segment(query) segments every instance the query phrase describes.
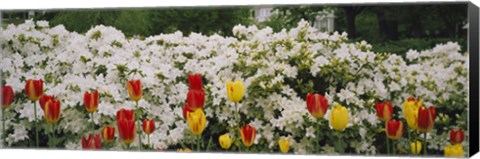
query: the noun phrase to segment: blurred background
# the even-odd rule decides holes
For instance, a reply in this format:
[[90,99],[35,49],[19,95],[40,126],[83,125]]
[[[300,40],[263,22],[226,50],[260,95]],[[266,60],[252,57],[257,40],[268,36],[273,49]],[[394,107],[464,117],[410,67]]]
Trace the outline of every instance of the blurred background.
[[142,38],[163,33],[172,33],[178,30],[183,32],[186,37],[192,32],[201,33],[207,35],[218,34],[226,36],[232,36],[232,29],[236,24],[249,25],[256,25],[261,28],[269,26],[275,31],[295,27],[300,19],[305,19],[316,28],[326,32],[347,32],[350,41],[360,41],[364,40],[371,44],[373,52],[387,52],[403,54],[410,49],[415,49],[419,50],[431,48],[436,44],[451,41],[459,42],[463,50],[466,50],[467,34],[467,3],[448,3],[388,4],[383,5],[367,4],[327,6],[323,5],[293,6],[253,6],[231,7],[193,7],[169,8],[110,9],[66,10],[49,10],[1,11],[1,23],[4,28],[9,24],[22,24],[26,19],[43,20],[49,21],[51,26],[62,24],[69,30],[84,33],[94,26],[101,24],[111,26],[123,31],[127,37],[137,37]]

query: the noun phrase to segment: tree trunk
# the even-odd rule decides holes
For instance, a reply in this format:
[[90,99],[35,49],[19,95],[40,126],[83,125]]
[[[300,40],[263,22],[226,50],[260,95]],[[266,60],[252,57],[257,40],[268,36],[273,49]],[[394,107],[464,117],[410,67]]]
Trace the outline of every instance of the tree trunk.
[[341,7],[344,9],[346,17],[347,32],[351,39],[355,39],[357,37],[356,35],[356,31],[355,20],[356,16],[366,7],[359,7],[350,6],[346,7]]

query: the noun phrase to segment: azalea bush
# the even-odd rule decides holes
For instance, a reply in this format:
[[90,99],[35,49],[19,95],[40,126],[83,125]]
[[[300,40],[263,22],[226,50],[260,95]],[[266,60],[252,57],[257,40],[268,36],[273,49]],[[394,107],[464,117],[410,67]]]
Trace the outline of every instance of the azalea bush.
[[[469,80],[469,54],[461,50],[456,42],[443,43],[427,50],[410,50],[402,57],[392,53],[376,53],[371,51],[372,46],[366,42],[348,43],[346,34],[320,32],[305,21],[300,21],[295,28],[274,32],[268,27],[260,29],[255,26],[236,25],[233,29],[234,37],[210,36],[194,33],[187,36],[179,32],[149,36],[144,39],[127,37],[120,31],[112,27],[98,25],[83,34],[68,31],[61,25],[50,27],[47,21],[28,21],[19,25],[10,25],[0,31],[2,83],[12,87],[14,102],[3,112],[6,130],[2,131],[3,147],[35,147],[35,122],[39,133],[39,147],[82,149],[82,136],[89,134],[111,134],[101,148],[109,150],[175,150],[247,152],[259,153],[290,152],[297,154],[322,154],[347,153],[375,155],[394,151],[387,144],[394,147],[397,155],[411,155],[411,143],[419,140],[430,155],[438,155],[450,150],[450,130],[462,129],[468,139],[467,125]],[[43,79],[43,94],[52,95],[61,103],[60,119],[53,128],[44,118],[43,108],[34,105],[27,95],[26,84],[28,79]],[[406,103],[411,99],[420,99],[420,107],[433,106],[432,129],[425,133],[418,133],[409,127],[406,115]],[[184,115],[188,94],[193,89],[188,77],[194,74],[199,75],[202,87],[198,89],[204,97],[201,113],[191,109]],[[392,136],[390,143],[386,133],[387,120],[379,120],[377,102],[388,101],[392,107],[388,118],[395,119],[395,130],[399,130],[398,121],[402,124],[403,135]],[[137,136],[126,144],[118,139],[133,134],[119,134],[120,124],[130,119],[129,115],[118,116],[118,112],[124,113],[134,109]],[[85,92],[90,92],[98,90],[98,110],[85,109]],[[307,108],[307,96],[323,99],[322,109]],[[455,148],[468,152],[468,142],[456,142]],[[241,96],[230,93],[229,88],[243,88]],[[141,89],[141,98],[133,101],[135,93],[131,89]],[[134,79],[142,82],[139,88],[130,83]],[[148,119],[147,127],[142,130],[140,121]],[[192,124],[205,128],[191,130]],[[235,80],[242,84],[234,86]]]

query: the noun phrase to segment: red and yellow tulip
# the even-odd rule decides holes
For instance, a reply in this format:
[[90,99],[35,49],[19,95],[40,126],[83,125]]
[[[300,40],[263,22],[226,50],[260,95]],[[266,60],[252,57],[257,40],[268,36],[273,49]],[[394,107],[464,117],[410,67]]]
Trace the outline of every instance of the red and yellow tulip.
[[460,129],[454,130],[456,129],[452,129],[450,132],[450,140],[452,144],[461,144],[463,142],[464,138],[464,132]]
[[419,131],[423,133],[426,133],[430,131],[433,127],[435,117],[435,113],[436,113],[435,107],[431,106],[427,109],[423,107],[420,107],[418,111],[418,115],[417,126]]
[[134,117],[133,110],[128,110],[122,109],[118,111],[117,112],[117,125],[119,133],[120,140],[124,143],[127,144],[131,144],[134,140],[136,136],[136,130]]
[[101,150],[102,148],[102,144],[101,139],[99,134],[93,135],[95,134],[89,134],[88,138],[84,138],[86,137],[82,135],[82,147],[84,150],[89,149],[96,150],[94,149]]
[[155,128],[155,122],[152,120],[145,119],[143,122],[142,127],[142,128],[145,133],[145,134],[149,135],[154,132]]
[[55,96],[52,96],[44,94],[39,98],[39,102],[42,110],[45,110],[45,105],[48,101],[56,99],[53,97]]
[[13,90],[11,86],[6,85],[2,87],[2,109],[6,109],[13,103],[14,99],[14,94]]
[[228,100],[232,101],[233,102],[238,103],[243,97],[245,93],[245,88],[242,82],[238,80],[234,82],[229,81],[226,85],[227,89],[227,94]]
[[55,124],[59,121],[61,113],[61,105],[59,100],[50,100],[46,102],[44,110],[44,115],[47,122],[51,124]]
[[96,111],[97,110],[99,101],[98,102],[99,95],[97,90],[96,90],[92,92],[85,92],[84,95],[84,106],[87,111],[87,112],[92,113]]
[[34,80],[28,79],[25,86],[25,90],[29,99],[32,101],[34,101],[38,100],[43,93],[43,80]]
[[417,129],[418,111],[421,106],[422,106],[423,102],[420,98],[415,98],[411,97],[404,101],[404,102],[402,106],[403,114],[403,115],[406,120],[408,125],[411,129],[415,130]]
[[248,124],[246,125],[240,129],[241,138],[243,143],[246,147],[248,147],[252,146],[255,140],[256,134],[256,129],[250,125]]
[[191,89],[190,89],[187,94],[187,103],[191,109],[192,108],[194,110],[198,109],[202,109],[204,105],[205,97],[204,91],[203,90]]
[[392,105],[391,103],[387,101],[388,102],[376,102],[376,113],[378,118],[382,121],[388,121],[392,118],[393,110]]
[[206,126],[206,117],[202,109],[197,109],[197,110],[187,113],[187,123],[191,132],[195,135],[199,135],[202,133]]
[[306,97],[307,110],[313,117],[318,118],[323,118],[328,109],[328,100],[323,96],[319,94],[314,94],[308,93]]
[[402,136],[403,132],[403,123],[400,121],[398,121],[394,119],[386,122],[386,124],[385,128],[386,134],[388,138],[394,140],[398,139]]
[[140,80],[130,80],[129,82],[128,80],[127,87],[130,98],[134,101],[139,101],[142,97],[143,89],[142,91],[142,86]]
[[115,137],[115,128],[110,126],[104,126],[104,128],[102,130],[102,137],[104,142],[109,143],[113,141]]

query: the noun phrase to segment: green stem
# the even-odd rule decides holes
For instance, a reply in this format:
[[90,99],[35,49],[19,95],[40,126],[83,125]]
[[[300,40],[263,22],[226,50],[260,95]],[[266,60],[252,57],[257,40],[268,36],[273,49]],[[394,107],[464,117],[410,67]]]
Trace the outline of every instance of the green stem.
[[55,127],[56,126],[52,124],[52,140],[55,142],[52,142],[52,147],[54,147],[55,149],[56,140]]
[[201,148],[200,143],[201,135],[198,135],[197,140],[197,151],[200,152],[200,146]]
[[[408,150],[407,153],[408,155],[408,152],[412,154],[414,153],[412,152],[411,149],[412,148],[410,142],[411,142],[410,137],[410,133],[408,129],[408,125],[406,128],[406,129],[408,145],[410,152]],[[416,144],[414,140],[413,142]]]
[[2,132],[3,144],[6,145],[6,139],[7,135],[6,134],[5,119],[5,111],[3,107],[2,109],[2,127],[3,131]]
[[390,153],[390,148],[389,150],[390,144],[389,146],[389,141],[388,137],[386,137],[386,141],[387,145],[386,150],[387,148],[387,155],[391,154]]
[[395,140],[392,140],[393,156],[394,155],[396,155],[396,153],[395,150],[396,152]]
[[35,120],[34,124],[36,137],[36,146],[38,149],[39,145],[39,138],[38,134],[37,119],[37,106],[36,101],[32,101],[34,102],[34,116]]
[[420,152],[417,153],[417,143],[416,143],[418,139],[418,137],[415,131],[414,132],[414,137],[415,135],[414,139],[415,145],[414,143],[415,149],[415,153],[418,155]]
[[426,133],[424,133],[424,141],[422,142],[424,142],[423,146],[424,150],[424,154],[426,157],[427,153],[427,146],[426,137]]
[[148,140],[148,148],[151,149],[150,140],[150,135],[147,136]]
[[138,119],[139,122],[137,126],[137,132],[139,139],[138,137],[139,141],[138,139],[139,143],[138,150],[141,150],[142,145],[141,138],[141,128],[140,124],[141,124],[139,111],[138,102],[139,101],[135,101],[136,105],[135,116],[136,119],[134,120]]
[[317,136],[317,139],[316,150],[313,151],[315,152],[317,150],[320,150],[321,146],[320,145],[320,127],[321,121],[319,120],[317,120],[317,126],[316,124],[317,129],[316,127],[317,134],[316,138]]
[[92,133],[94,133],[95,129],[94,118],[94,114],[92,111],[91,115],[92,127]]

